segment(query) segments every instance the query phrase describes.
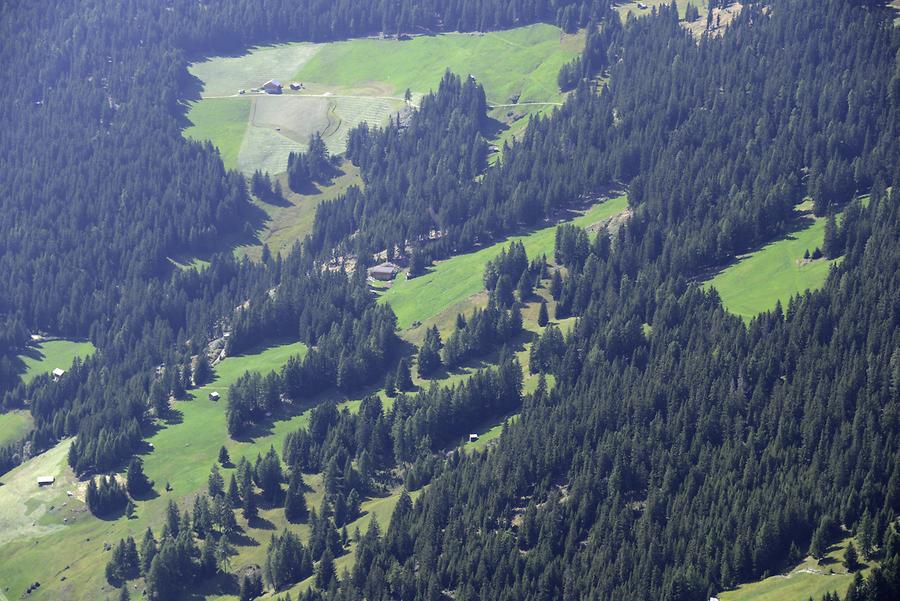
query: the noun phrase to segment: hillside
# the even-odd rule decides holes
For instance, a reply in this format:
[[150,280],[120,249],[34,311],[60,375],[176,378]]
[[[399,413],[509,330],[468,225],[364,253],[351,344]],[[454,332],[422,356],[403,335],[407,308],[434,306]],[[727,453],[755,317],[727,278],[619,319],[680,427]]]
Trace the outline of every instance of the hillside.
[[0,371],[0,599],[295,601],[540,601],[586,599],[883,601],[900,598],[900,285],[900,33],[893,8],[881,0],[803,0],[611,3],[582,0],[227,0],[219,3],[37,0],[4,6],[0,20],[0,81],[12,92],[0,115]]

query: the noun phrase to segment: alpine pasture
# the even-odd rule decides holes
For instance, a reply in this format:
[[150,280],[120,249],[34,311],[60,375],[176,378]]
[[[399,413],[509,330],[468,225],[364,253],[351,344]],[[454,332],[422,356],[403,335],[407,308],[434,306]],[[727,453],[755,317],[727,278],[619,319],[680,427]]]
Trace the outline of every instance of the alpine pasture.
[[[556,27],[541,24],[502,32],[421,36],[404,41],[371,38],[321,44],[298,43],[256,48],[241,56],[212,58],[194,64],[189,71],[200,81],[200,97],[190,101],[187,117],[190,124],[184,131],[185,137],[212,142],[219,150],[226,166],[250,174],[258,168],[274,175],[285,171],[288,153],[305,149],[310,133],[321,132],[332,154],[343,152],[348,132],[359,123],[384,124],[394,114],[408,109],[404,96],[408,88],[415,99],[435,88],[446,69],[465,75],[471,74],[484,85],[489,103],[532,111],[551,108],[563,100],[555,80],[560,67],[578,54],[584,45],[583,34],[566,35]],[[251,92],[270,79],[280,80],[285,89],[279,96]],[[297,80],[304,86],[299,90],[291,90],[289,84]]]
[[[843,597],[855,575],[848,572],[843,563],[848,545],[851,541],[851,536],[831,546],[826,556],[820,562],[809,556],[783,574],[777,574],[755,582],[743,584],[733,590],[720,593],[717,598],[721,601],[791,601],[810,598],[820,599],[827,593],[837,592]],[[867,566],[861,571],[864,575],[870,571],[871,566]],[[859,546],[858,541],[853,541],[858,550]]]
[[704,286],[716,289],[726,309],[748,321],[762,312],[773,309],[779,301],[784,308],[792,297],[823,285],[832,264],[839,259],[829,260],[822,258],[813,259],[803,257],[808,252],[811,256],[816,248],[823,247],[825,219],[813,217],[805,203],[797,206],[799,228],[782,239],[772,242],[755,252],[745,255],[707,281]]
[[[556,226],[552,225],[528,234],[511,238],[469,254],[461,255],[437,263],[428,273],[413,279],[407,279],[405,274],[401,274],[389,289],[382,294],[381,301],[389,303],[395,311],[400,329],[408,328],[415,322],[421,322],[474,295],[483,289],[483,272],[485,264],[498,255],[503,247],[514,241],[522,241],[530,259],[544,254],[552,258],[554,251]],[[626,210],[627,200],[625,196],[620,196],[595,205],[571,221],[576,225],[586,227],[611,219]]]
[[31,347],[25,354],[20,356],[24,366],[23,380],[26,384],[40,374],[48,373],[57,368],[67,370],[76,358],[82,359],[91,355],[96,350],[92,343],[60,339],[41,342]]

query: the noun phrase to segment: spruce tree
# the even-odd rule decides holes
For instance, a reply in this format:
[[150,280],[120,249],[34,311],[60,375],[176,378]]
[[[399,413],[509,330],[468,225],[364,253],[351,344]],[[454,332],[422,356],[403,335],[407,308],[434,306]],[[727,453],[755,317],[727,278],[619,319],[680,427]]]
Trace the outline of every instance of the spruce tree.
[[542,300],[540,304],[539,312],[537,321],[539,326],[542,327],[546,326],[549,321],[549,316],[546,301]]
[[131,496],[137,496],[143,493],[149,489],[151,484],[143,471],[142,460],[137,457],[133,457],[129,463],[126,475],[126,488]]
[[398,364],[395,380],[395,384],[398,391],[408,391],[413,389],[413,384],[408,358],[402,357]]
[[301,473],[299,469],[293,469],[285,498],[285,516],[288,521],[292,523],[300,523],[308,520],[309,514],[307,505],[304,494],[305,484]]
[[332,579],[336,576],[334,561],[334,557],[330,549],[326,548],[321,557],[316,570],[316,586],[321,590],[327,590]]
[[231,465],[231,460],[227,449],[224,445],[219,449],[218,460],[219,464],[225,467]]
[[224,480],[219,471],[218,467],[215,463],[211,469],[208,479],[208,493],[211,498],[214,498],[223,494],[224,494]]
[[858,555],[855,546],[851,540],[846,550],[843,565],[850,573],[857,571],[859,567]]
[[229,482],[227,494],[227,498],[232,508],[240,506],[241,502],[241,497],[236,479],[234,473],[232,473]]
[[550,290],[552,298],[558,301],[561,295],[563,282],[559,271],[558,269],[554,271],[551,280]]

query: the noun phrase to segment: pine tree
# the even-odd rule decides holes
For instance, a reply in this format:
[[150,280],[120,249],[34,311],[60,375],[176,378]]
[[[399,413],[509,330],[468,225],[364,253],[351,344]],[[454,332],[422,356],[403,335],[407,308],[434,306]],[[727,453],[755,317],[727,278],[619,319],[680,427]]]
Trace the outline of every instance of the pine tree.
[[316,572],[316,586],[321,590],[327,590],[332,580],[336,575],[334,561],[334,557],[330,549],[326,548],[321,557]]
[[193,378],[195,386],[201,386],[207,383],[210,379],[212,371],[205,350],[203,350],[198,356],[194,369]]
[[840,238],[840,233],[835,218],[834,214],[829,214],[826,220],[824,232],[823,253],[826,258],[833,259],[841,255],[843,251]]
[[232,473],[229,482],[227,494],[227,498],[232,508],[240,506],[241,502],[241,497],[236,479],[234,473]]
[[253,483],[248,480],[243,488],[242,503],[242,516],[249,521],[248,522],[253,520],[259,515],[252,484]]
[[398,364],[395,381],[396,386],[398,391],[408,391],[413,389],[413,383],[409,363],[406,357],[402,357]]
[[225,467],[230,466],[231,462],[230,456],[226,447],[224,445],[219,449],[218,460],[219,464]]
[[441,346],[442,346],[440,334],[436,326],[432,326],[426,333],[425,338],[419,352],[417,362],[419,376],[423,378],[427,377],[432,374],[440,368],[442,364],[440,353]]
[[309,515],[308,509],[304,494],[305,484],[301,473],[299,469],[293,469],[285,498],[285,516],[288,521],[292,523],[299,523],[304,522],[308,519]]
[[144,464],[139,457],[132,457],[128,465],[128,470],[125,477],[125,487],[131,496],[137,496],[145,492],[150,488],[151,484],[144,472]]
[[546,301],[542,300],[540,306],[538,317],[538,326],[542,327],[546,326],[549,321],[549,316]]
[[558,301],[561,295],[562,291],[562,278],[560,274],[559,270],[555,270],[551,278],[550,292],[553,299]]
[[141,572],[146,576],[149,572],[151,563],[157,552],[157,543],[150,528],[148,526],[143,538],[140,553],[140,562]]
[[214,498],[220,495],[224,494],[224,480],[218,469],[218,465],[214,464],[211,469],[208,479],[208,493],[211,498]]
[[858,555],[852,540],[848,545],[843,563],[844,567],[851,573],[859,569]]

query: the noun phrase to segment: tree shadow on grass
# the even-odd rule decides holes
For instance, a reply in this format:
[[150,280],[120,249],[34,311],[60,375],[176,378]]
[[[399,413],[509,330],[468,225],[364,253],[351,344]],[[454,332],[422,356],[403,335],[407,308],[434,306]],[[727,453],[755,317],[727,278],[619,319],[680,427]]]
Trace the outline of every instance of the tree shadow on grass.
[[492,140],[497,138],[504,132],[510,129],[509,125],[497,119],[488,116],[483,122],[482,133],[487,139]]
[[244,547],[255,547],[261,545],[258,541],[250,536],[245,531],[239,531],[237,532],[233,532],[228,538],[229,542],[235,546]]
[[184,415],[180,410],[170,407],[164,416],[161,417],[166,427],[176,425],[183,423],[184,419]]
[[265,530],[272,531],[276,529],[274,523],[260,516],[257,516],[248,521],[248,526],[256,530]]
[[237,575],[230,573],[218,573],[216,576],[202,581],[191,587],[190,591],[186,593],[180,598],[186,601],[202,601],[214,596],[237,596],[239,593],[239,585]]

